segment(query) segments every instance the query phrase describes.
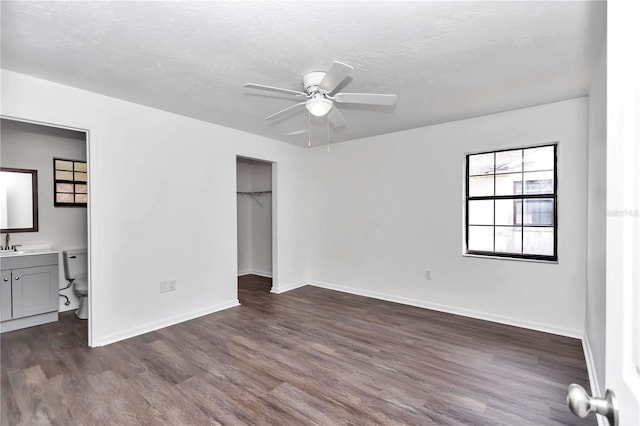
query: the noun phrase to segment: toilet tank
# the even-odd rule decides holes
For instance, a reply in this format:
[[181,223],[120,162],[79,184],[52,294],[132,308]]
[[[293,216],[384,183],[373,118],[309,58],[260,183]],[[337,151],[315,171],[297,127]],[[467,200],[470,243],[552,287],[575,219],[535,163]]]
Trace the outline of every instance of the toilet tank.
[[63,258],[65,274],[65,279],[70,280],[82,275],[86,275],[88,270],[88,265],[87,248],[83,249],[63,250]]

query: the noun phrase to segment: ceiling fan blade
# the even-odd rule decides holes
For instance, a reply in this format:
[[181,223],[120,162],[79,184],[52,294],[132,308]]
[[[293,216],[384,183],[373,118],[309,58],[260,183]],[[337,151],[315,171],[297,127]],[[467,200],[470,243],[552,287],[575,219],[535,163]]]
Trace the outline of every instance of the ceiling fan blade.
[[292,94],[298,96],[307,96],[307,94],[303,92],[287,89],[258,84],[250,83],[244,83],[243,87],[255,89],[266,90],[283,93]]
[[305,105],[305,102],[300,102],[302,103],[295,104],[292,106],[284,109],[266,117],[265,116],[265,120],[270,120],[278,117],[285,114],[286,113],[295,109],[297,109]]
[[334,61],[330,67],[326,74],[320,83],[318,88],[329,93],[333,92],[336,88],[350,73],[354,69],[350,65],[346,64],[336,61]]
[[334,98],[335,101],[341,103],[351,103],[375,105],[384,105],[391,106],[396,104],[397,100],[397,95],[393,94],[378,94],[356,93],[337,93]]
[[286,136],[292,136],[307,133],[308,130],[306,129],[303,129],[299,130],[293,131],[283,134]]
[[345,125],[346,125],[346,120],[343,114],[334,106],[331,110],[328,115],[328,118],[333,127],[341,127]]

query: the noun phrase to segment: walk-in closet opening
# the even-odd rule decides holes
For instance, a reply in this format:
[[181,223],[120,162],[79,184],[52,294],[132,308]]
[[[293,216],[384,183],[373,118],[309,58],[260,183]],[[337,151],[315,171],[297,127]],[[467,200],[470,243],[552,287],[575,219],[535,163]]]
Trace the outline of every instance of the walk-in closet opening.
[[273,272],[272,235],[273,208],[272,204],[273,176],[273,163],[259,160],[237,157],[237,189],[238,285],[238,299],[242,304],[259,302],[262,297],[267,297],[272,287]]

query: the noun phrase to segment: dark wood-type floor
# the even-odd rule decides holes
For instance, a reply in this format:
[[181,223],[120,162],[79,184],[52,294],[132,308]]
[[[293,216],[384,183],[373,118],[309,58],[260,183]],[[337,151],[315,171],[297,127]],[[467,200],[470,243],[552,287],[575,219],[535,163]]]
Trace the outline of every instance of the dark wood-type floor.
[[281,295],[269,294],[270,279],[249,276],[241,279],[239,295],[241,306],[100,348],[87,348],[86,323],[75,319],[71,313],[62,314],[59,322],[1,335],[1,421],[3,425],[59,424],[64,425],[156,425],[263,424],[286,425],[321,424],[441,424],[508,425],[595,424],[593,417],[582,421],[571,415],[564,405],[566,387],[573,382],[588,386],[581,341],[307,286]]

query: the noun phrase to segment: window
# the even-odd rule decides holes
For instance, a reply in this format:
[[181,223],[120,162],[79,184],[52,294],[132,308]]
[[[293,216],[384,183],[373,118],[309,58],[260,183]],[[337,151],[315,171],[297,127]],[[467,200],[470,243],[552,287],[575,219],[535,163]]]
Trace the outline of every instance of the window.
[[[553,203],[548,200],[542,200],[530,199],[525,202],[525,223],[530,223],[534,225],[553,225]],[[526,181],[527,193],[532,194],[544,194],[553,191],[553,179],[546,179],[544,180],[536,180]],[[514,219],[514,223],[518,225],[522,225],[522,201],[515,201]],[[514,193],[521,193],[521,180],[515,183]]]
[[557,261],[557,144],[536,147],[471,154],[466,156],[466,253],[471,254]]
[[87,166],[86,162],[82,161],[59,159],[54,158],[54,206],[61,207],[61,206],[70,207],[86,207],[88,197],[87,174]]

